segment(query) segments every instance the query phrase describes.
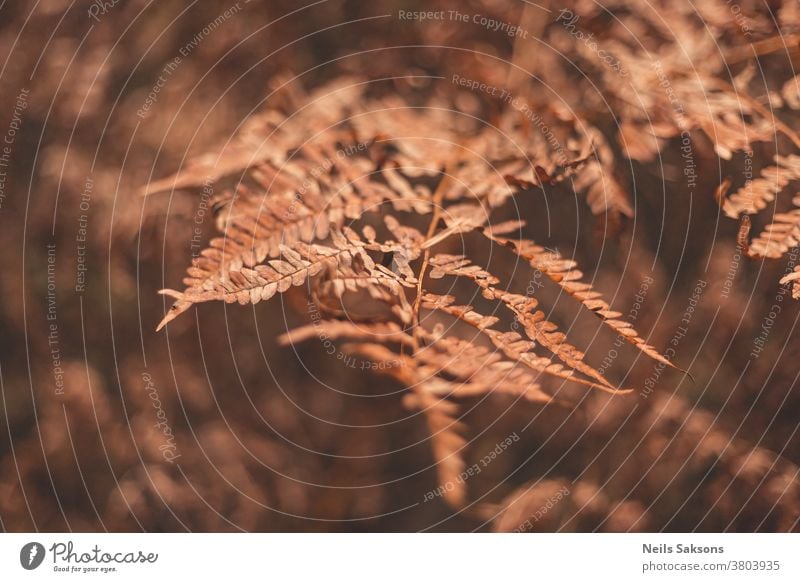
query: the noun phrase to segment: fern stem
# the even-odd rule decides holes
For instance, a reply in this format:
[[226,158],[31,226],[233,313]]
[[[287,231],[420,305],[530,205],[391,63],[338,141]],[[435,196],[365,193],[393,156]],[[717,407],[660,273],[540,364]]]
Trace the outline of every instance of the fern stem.
[[[425,238],[426,242],[432,238],[435,232],[441,216],[441,208],[445,190],[445,186],[450,183],[449,174],[443,169],[443,176],[436,189],[432,201],[433,211],[432,218],[426,233]],[[414,337],[417,337],[416,330],[419,325],[419,313],[422,296],[422,290],[423,280],[430,262],[431,249],[429,247],[424,250],[422,262],[417,279],[416,297],[413,306],[413,319],[412,324],[415,330]]]
[[785,49],[788,51],[794,48],[800,47],[800,34],[792,34],[790,35],[782,35],[770,37],[741,47],[737,47],[733,50],[729,52],[725,58],[725,62],[729,65],[753,58],[756,58]]

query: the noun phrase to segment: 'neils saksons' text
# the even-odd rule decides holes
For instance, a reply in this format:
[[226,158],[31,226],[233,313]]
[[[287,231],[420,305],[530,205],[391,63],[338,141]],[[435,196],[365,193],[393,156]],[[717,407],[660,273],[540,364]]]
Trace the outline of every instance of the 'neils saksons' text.
[[683,553],[724,554],[724,547],[720,546],[699,546],[692,544],[681,544],[671,545],[663,544],[643,544],[643,553],[647,554],[654,553],[662,554],[671,553]]

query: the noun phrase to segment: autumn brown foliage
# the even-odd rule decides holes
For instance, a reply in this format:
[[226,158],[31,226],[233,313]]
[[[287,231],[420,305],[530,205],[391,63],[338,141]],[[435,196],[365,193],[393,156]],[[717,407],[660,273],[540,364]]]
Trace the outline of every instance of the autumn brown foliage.
[[[800,222],[799,84],[800,11],[796,2],[571,1],[559,4],[485,0],[413,2],[403,10],[458,10],[470,19],[402,20],[395,2],[249,2],[223,21],[217,2],[177,7],[130,0],[89,24],[84,11],[64,6],[0,7],[0,43],[13,56],[1,76],[11,93],[31,88],[0,213],[8,265],[0,276],[1,375],[5,429],[0,430],[0,527],[9,530],[194,530],[791,531],[800,528],[797,342]],[[58,357],[62,392],[54,392],[53,347]],[[75,287],[78,264],[89,266],[81,292]]]

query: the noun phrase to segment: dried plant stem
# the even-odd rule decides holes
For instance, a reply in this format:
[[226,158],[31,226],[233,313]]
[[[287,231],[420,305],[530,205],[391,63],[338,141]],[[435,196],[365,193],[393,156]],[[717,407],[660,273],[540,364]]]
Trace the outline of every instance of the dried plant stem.
[[[448,173],[443,169],[443,176],[434,193],[432,202],[433,208],[431,220],[425,236],[425,242],[431,240],[434,235],[436,228],[441,217],[441,208],[445,190],[450,181]],[[424,249],[422,262],[417,279],[416,297],[413,306],[413,323],[415,330],[419,327],[419,312],[423,291],[423,282],[430,260],[430,246]]]
[[739,47],[729,52],[725,59],[726,63],[729,65],[743,61],[751,58],[758,57],[785,49],[800,48],[800,34],[791,34],[771,37],[752,43],[747,46]]

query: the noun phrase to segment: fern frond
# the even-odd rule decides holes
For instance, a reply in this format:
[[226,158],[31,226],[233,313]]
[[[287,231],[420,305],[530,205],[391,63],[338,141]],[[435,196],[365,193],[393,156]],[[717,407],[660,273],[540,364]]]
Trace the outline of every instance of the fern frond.
[[639,335],[630,323],[621,319],[621,313],[614,310],[590,284],[581,281],[583,276],[575,261],[562,258],[556,251],[544,248],[529,240],[514,240],[494,236],[484,231],[488,238],[510,249],[529,262],[531,266],[549,278],[569,294],[581,302],[583,306],[599,317],[606,325],[647,356],[672,368],[679,369]]
[[787,274],[780,280],[780,284],[783,285],[788,283],[792,283],[792,295],[793,299],[800,299],[800,265],[796,265],[791,273]]
[[300,285],[327,268],[336,268],[340,265],[349,266],[357,257],[370,269],[374,264],[360,241],[339,236],[334,238],[334,247],[296,243],[295,248],[279,245],[281,259],[269,260],[267,264],[235,270],[230,270],[223,274],[215,274],[196,279],[197,283],[191,284],[186,291],[180,292],[165,288],[161,293],[177,299],[171,309],[160,323],[157,329],[162,328],[196,303],[219,300],[228,303],[238,302],[243,305],[269,299],[277,293],[283,293],[291,287]]
[[211,240],[210,245],[187,271],[188,276],[184,281],[189,290],[196,288],[204,288],[208,282],[223,278],[228,272],[253,267],[269,257],[276,257],[282,248],[290,248],[298,244],[327,239],[332,230],[340,230],[347,220],[357,219],[367,210],[377,210],[384,201],[400,202],[402,197],[384,187],[369,186],[360,182],[354,185],[337,180],[325,186],[330,194],[326,196],[320,193],[306,192],[302,197],[292,194],[270,195],[263,199],[249,197],[237,200],[224,229],[225,235]]
[[730,218],[737,218],[742,214],[756,214],[768,206],[783,189],[793,181],[800,180],[800,156],[796,155],[775,156],[775,165],[767,167],[761,170],[761,177],[753,180],[726,198],[723,198],[729,184],[725,182],[720,186],[717,196],[723,199],[723,212]]
[[[225,191],[216,225],[221,232],[188,268],[183,291],[162,290],[176,300],[158,330],[195,304],[208,301],[256,303],[303,284],[318,313],[313,322],[280,336],[284,345],[320,337],[345,342],[341,349],[378,363],[374,370],[390,375],[409,389],[405,404],[426,414],[441,483],[453,482],[455,487],[445,489],[449,503],[463,504],[463,427],[458,415],[458,399],[499,393],[545,405],[553,399],[542,387],[543,381],[557,379],[616,394],[621,393],[547,317],[536,299],[502,289],[500,279],[462,256],[435,253],[434,249],[474,230],[519,254],[650,357],[668,363],[584,282],[575,264],[528,241],[503,238],[524,226],[521,220],[492,221],[492,212],[519,192],[569,180],[586,194],[593,213],[633,214],[624,190],[613,178],[613,153],[601,133],[565,110],[554,114],[552,139],[531,128],[531,120],[515,110],[505,110],[495,126],[436,102],[413,108],[394,96],[367,99],[359,83],[322,88],[305,98],[291,96],[293,115],[272,111],[254,117],[232,147],[216,158],[202,158],[189,170],[151,185],[149,193],[172,187],[205,187],[238,177],[234,192]],[[499,318],[479,313],[472,305],[457,305],[453,296],[432,294],[425,285],[446,275],[467,278],[504,312],[513,314],[525,333],[502,329]],[[426,326],[420,308],[472,326],[478,332],[469,340]]]
[[[800,179],[800,155],[775,156],[776,164],[763,169],[761,176],[738,190],[723,201],[723,210],[727,216],[734,218],[743,217],[739,235],[739,245],[752,258],[780,258],[792,248],[800,244],[800,196],[795,196],[792,202],[795,207],[788,211],[775,214],[771,223],[755,238],[747,243],[751,224],[747,216],[755,214],[764,209],[782,191],[792,182]],[[731,181],[727,180],[720,185],[717,196],[722,197]]]
[[615,160],[613,152],[600,131],[593,127],[588,130],[586,138],[594,153],[592,158],[574,179],[574,185],[577,190],[585,192],[587,202],[593,214],[597,215],[615,213],[629,218],[633,217],[633,209],[630,204],[627,194],[610,169],[614,167]]
[[435,386],[429,386],[430,391],[440,396],[457,396],[468,397],[494,393],[503,393],[522,397],[533,402],[544,403],[549,402],[553,399],[541,390],[541,386],[525,368],[503,358],[499,353],[453,336],[441,336],[424,330],[423,334],[427,344],[415,353],[416,369],[425,383],[424,378],[436,375],[441,377]]
[[786,106],[794,110],[800,110],[800,76],[796,75],[784,83],[781,89],[781,95]]
[[[489,338],[493,345],[512,361],[518,362],[539,374],[545,374],[592,388],[609,392],[609,386],[604,383],[598,383],[582,378],[558,363],[546,357],[538,355],[534,350],[536,342],[524,339],[515,331],[504,332],[492,328],[498,321],[498,317],[482,315],[471,306],[453,305],[455,298],[451,296],[444,296],[426,293],[422,303],[423,308],[440,311],[453,316],[477,329]],[[625,392],[613,388],[612,393]]]
[[606,380],[599,371],[583,362],[585,355],[577,348],[566,341],[566,335],[558,331],[558,325],[547,320],[543,311],[537,309],[538,302],[535,298],[516,294],[499,289],[495,286],[500,280],[478,266],[472,264],[465,256],[437,255],[430,261],[434,268],[431,272],[431,278],[438,278],[445,275],[465,277],[473,281],[484,290],[484,296],[488,299],[498,299],[513,312],[522,325],[530,338],[547,349],[569,367],[593,379],[602,386],[612,391],[616,388]]
[[749,247],[748,255],[752,257],[780,258],[792,248],[800,244],[800,208],[796,207],[800,204],[800,196],[796,196],[793,202],[797,206],[786,213],[779,213],[774,216],[774,222],[766,226],[759,236],[752,240]]

